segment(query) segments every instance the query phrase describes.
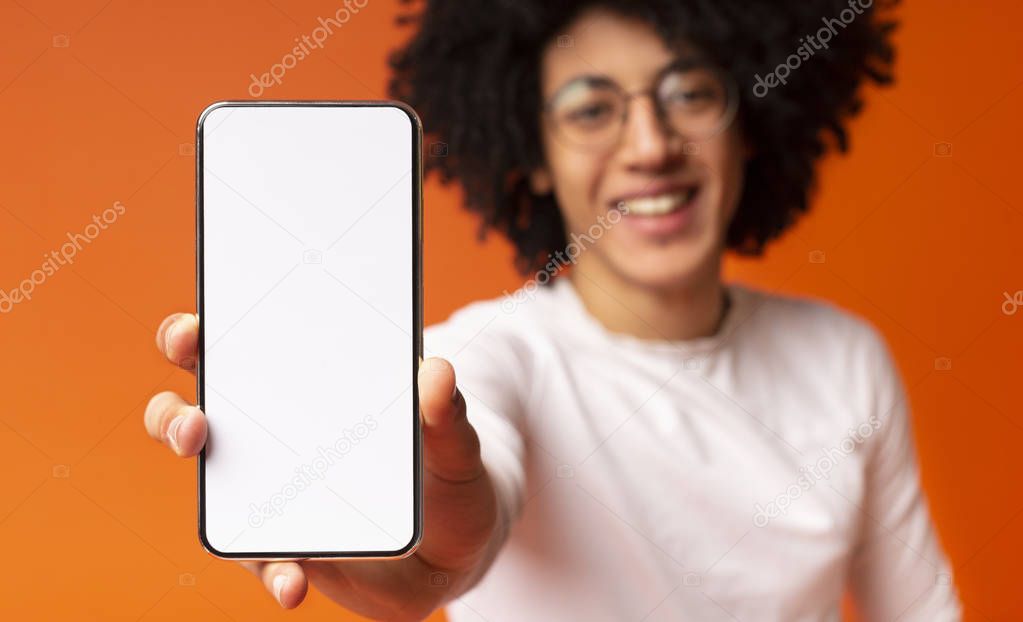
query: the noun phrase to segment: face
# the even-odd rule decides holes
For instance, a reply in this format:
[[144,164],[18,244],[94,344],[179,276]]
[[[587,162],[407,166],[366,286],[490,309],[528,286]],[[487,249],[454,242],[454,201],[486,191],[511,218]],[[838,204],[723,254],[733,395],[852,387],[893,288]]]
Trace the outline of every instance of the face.
[[[717,278],[726,232],[739,200],[746,152],[736,122],[724,122],[713,132],[687,131],[701,128],[699,115],[707,110],[698,97],[685,98],[671,93],[694,93],[707,83],[707,74],[669,72],[675,62],[693,55],[669,49],[649,25],[605,10],[592,10],[581,15],[542,55],[541,84],[544,101],[549,104],[542,122],[546,167],[533,172],[530,183],[536,193],[554,192],[569,235],[569,250],[573,241],[586,248],[574,256],[576,264],[585,274],[611,277],[640,286],[669,289]],[[607,119],[625,117],[619,131],[608,130]],[[617,99],[593,93],[647,93]],[[654,89],[660,93],[661,108],[670,114],[659,116]]]

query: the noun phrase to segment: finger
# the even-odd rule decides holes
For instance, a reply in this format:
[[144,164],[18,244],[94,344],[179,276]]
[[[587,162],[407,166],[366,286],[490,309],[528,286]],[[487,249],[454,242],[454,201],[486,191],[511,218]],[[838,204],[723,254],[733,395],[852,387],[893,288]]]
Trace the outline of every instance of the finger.
[[478,436],[466,417],[466,404],[457,388],[454,370],[450,363],[441,358],[429,358],[421,365],[418,377],[425,449],[425,468],[439,478],[453,482],[469,481],[478,477],[484,472],[480,456],[480,446]]
[[308,581],[302,568],[297,562],[259,562],[248,561],[239,563],[261,580],[264,586],[283,608],[290,609],[297,607],[304,599],[308,590]]
[[198,318],[196,314],[188,313],[177,313],[169,316],[163,321],[158,329],[156,337],[157,347],[166,357],[170,361],[186,370],[194,372],[196,365],[198,337]]
[[186,402],[179,395],[166,390],[154,396],[147,405],[144,416],[145,427],[151,437],[162,442],[172,449],[179,456],[186,457],[197,455],[206,442],[207,428],[205,416],[199,408]]

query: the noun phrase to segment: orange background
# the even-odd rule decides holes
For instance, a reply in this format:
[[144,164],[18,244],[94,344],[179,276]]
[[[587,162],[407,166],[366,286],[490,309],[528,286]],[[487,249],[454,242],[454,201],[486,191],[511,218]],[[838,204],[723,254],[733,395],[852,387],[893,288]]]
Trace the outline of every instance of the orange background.
[[[145,436],[142,411],[152,393],[169,388],[194,397],[193,379],[163,363],[152,342],[158,323],[169,312],[194,309],[194,161],[189,149],[198,112],[216,99],[246,98],[251,73],[263,73],[340,5],[329,1],[139,2],[0,0],[0,126],[6,146],[0,155],[0,288],[9,291],[99,213],[121,200],[127,211],[68,265],[37,286],[33,298],[0,315],[4,407],[0,411],[0,550],[6,554],[0,584],[0,617],[7,619],[274,619],[350,619],[317,593],[296,613],[283,614],[246,571],[205,554],[196,537],[196,471]],[[1020,562],[1023,557],[1023,468],[1018,457],[1023,421],[1019,400],[1023,313],[1003,314],[1004,293],[1023,290],[1023,199],[1018,191],[1023,101],[1023,7],[1011,0],[979,2],[928,1],[905,4],[900,13],[898,86],[868,93],[868,112],[853,125],[853,154],[826,161],[814,211],[761,261],[728,261],[728,275],[766,288],[827,298],[872,320],[890,340],[910,391],[924,479],[943,542],[951,556],[969,620],[1023,620]],[[429,324],[467,302],[523,283],[510,266],[510,247],[492,235],[485,245],[474,242],[475,222],[459,209],[459,193],[432,180],[426,186],[425,306]],[[396,2],[373,0],[263,98],[384,98],[387,51],[406,35],[393,25]],[[951,358],[951,370],[935,369],[938,357]],[[809,262],[811,251],[824,251],[824,263]],[[951,142],[950,156],[935,147]]]

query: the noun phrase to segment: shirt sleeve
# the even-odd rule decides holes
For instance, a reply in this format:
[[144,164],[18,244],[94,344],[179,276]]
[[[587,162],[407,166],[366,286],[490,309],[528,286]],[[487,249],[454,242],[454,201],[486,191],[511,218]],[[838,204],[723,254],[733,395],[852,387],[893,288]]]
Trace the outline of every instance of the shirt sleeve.
[[426,357],[438,356],[447,359],[454,367],[457,385],[465,400],[467,417],[479,436],[482,460],[495,487],[503,525],[506,530],[518,515],[522,506],[525,486],[525,447],[523,429],[523,400],[521,396],[526,386],[528,356],[503,326],[504,315],[498,309],[491,313],[488,307],[470,307],[456,313],[446,322],[424,330],[424,348]]
[[850,574],[851,591],[864,620],[886,620],[942,622],[961,620],[961,608],[948,561],[939,543],[920,482],[919,471],[910,421],[910,407],[904,385],[885,340],[871,326],[872,356],[876,371],[872,410],[877,419],[876,430],[867,441],[866,490],[859,541],[851,559]]

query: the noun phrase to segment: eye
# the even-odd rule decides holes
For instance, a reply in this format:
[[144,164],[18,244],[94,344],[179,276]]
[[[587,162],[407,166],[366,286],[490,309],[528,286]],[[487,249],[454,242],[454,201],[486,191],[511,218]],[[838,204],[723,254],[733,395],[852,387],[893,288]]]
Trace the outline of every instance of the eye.
[[706,87],[701,89],[693,89],[681,91],[676,91],[668,93],[666,99],[666,103],[674,103],[691,104],[706,101],[713,101],[717,99],[717,93],[713,90]]
[[718,107],[724,101],[724,87],[712,74],[699,70],[691,70],[670,73],[662,82],[658,90],[660,99],[665,106],[670,108],[695,111]]
[[723,103],[723,98],[720,90],[709,86],[680,86],[679,88],[671,89],[661,93],[661,100],[664,107],[669,110],[683,111],[689,113],[719,109]]
[[613,112],[613,108],[608,102],[597,102],[589,104],[582,105],[567,111],[565,116],[566,120],[574,123],[587,124],[596,124],[609,118]]

